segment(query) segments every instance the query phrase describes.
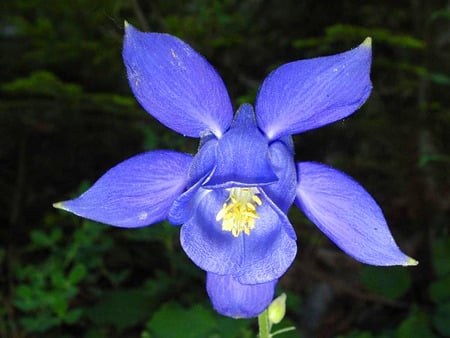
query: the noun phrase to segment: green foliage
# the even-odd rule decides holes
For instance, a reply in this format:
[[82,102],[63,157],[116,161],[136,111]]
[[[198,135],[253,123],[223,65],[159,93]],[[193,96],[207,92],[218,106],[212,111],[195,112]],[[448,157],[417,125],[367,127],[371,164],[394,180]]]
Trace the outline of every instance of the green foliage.
[[435,337],[429,323],[429,316],[424,312],[420,310],[413,308],[409,316],[401,323],[396,331],[395,338],[418,338],[427,337],[431,338]]
[[450,252],[450,237],[443,237],[435,240],[432,244],[432,261],[434,269],[436,273],[439,277],[450,276],[450,266],[449,262]]
[[[180,13],[174,13],[165,17],[165,25],[167,30],[173,34],[185,39],[191,40],[195,43],[202,41],[208,40],[208,48],[214,49],[226,47],[230,47],[241,42],[244,38],[241,32],[248,24],[240,12],[236,11],[239,1],[235,0],[218,1],[216,0],[197,0],[191,2],[190,6]],[[205,31],[205,27],[210,28]]]
[[354,331],[346,335],[341,335],[337,338],[425,338],[433,338],[437,336],[432,331],[430,320],[428,315],[424,312],[414,307],[408,316],[408,317],[403,320],[398,326],[395,330],[387,330],[384,332],[378,333],[374,333],[367,331]]
[[32,73],[29,77],[16,79],[12,82],[3,84],[1,88],[4,91],[18,96],[35,95],[42,95],[59,98],[76,97],[80,95],[82,90],[80,86],[75,84],[68,84],[64,83],[53,74],[47,71],[37,71]]
[[437,303],[446,302],[450,302],[450,275],[446,275],[436,280],[431,283],[429,288],[430,298],[433,302]]
[[423,168],[429,164],[433,162],[440,162],[449,163],[450,161],[450,156],[439,154],[424,154],[419,160],[419,167]]
[[402,267],[382,267],[364,266],[361,275],[361,279],[365,286],[374,292],[390,299],[397,299],[405,295],[411,287],[411,279],[409,270]]
[[195,338],[199,337],[212,338],[249,338],[255,336],[249,329],[249,320],[235,320],[228,318],[218,316],[211,310],[210,306],[199,305],[195,305],[189,308],[184,308],[176,303],[165,303],[153,315],[151,319],[148,323],[146,329],[142,334],[141,338],[176,338],[182,336],[188,338]]
[[102,265],[102,254],[112,246],[112,241],[104,235],[105,229],[85,220],[81,227],[75,230],[70,238],[64,238],[63,233],[56,218],[50,217],[46,220],[54,229],[49,232],[35,230],[31,232],[31,241],[26,254],[31,260],[34,255],[44,257],[44,259],[36,261],[33,265],[17,266],[15,271],[18,281],[13,301],[15,306],[23,313],[20,322],[27,332],[45,332],[54,327],[64,324],[73,324],[79,321],[84,311],[82,307],[75,308],[70,304],[79,296],[81,283],[86,281],[88,273],[91,280]]
[[386,29],[376,28],[367,28],[362,26],[358,26],[341,24],[337,24],[327,28],[325,33],[327,38],[331,40],[344,39],[348,39],[355,40],[359,38],[361,40],[368,36],[379,43],[384,43],[395,46],[406,48],[424,48],[424,42],[412,36],[404,35],[398,35]]
[[387,29],[379,28],[368,28],[363,26],[359,26],[344,24],[336,24],[326,28],[324,36],[319,38],[300,39],[293,42],[293,46],[297,48],[305,48],[323,45],[325,46],[337,41],[362,41],[367,37],[371,37],[377,43],[384,43],[388,45],[405,48],[421,49],[425,46],[423,41],[408,35],[398,35]]
[[439,332],[442,336],[446,337],[450,337],[450,325],[449,321],[450,315],[450,302],[448,301],[445,303],[438,304],[438,305],[432,317],[433,325],[437,332]]
[[153,307],[152,302],[152,297],[147,293],[145,289],[139,288],[129,289],[125,289],[114,290],[103,292],[95,305],[86,310],[86,315],[96,327],[107,326],[112,326],[120,332],[124,331],[126,329],[134,326],[146,320]]
[[[443,237],[435,240],[432,244],[431,257],[432,265],[437,278],[430,283],[428,290],[430,299],[435,305],[431,312],[426,308],[421,308],[417,305],[413,306],[408,315],[398,326],[394,331],[391,330],[374,334],[367,331],[354,331],[347,335],[340,335],[341,338],[419,338],[447,337],[450,336],[450,323],[448,319],[450,318],[450,271],[448,262],[450,255],[450,241],[448,237]],[[401,299],[411,288],[411,282],[410,271],[403,268],[394,268],[364,267],[361,275],[361,279],[366,286],[372,291],[387,298],[394,299]]]
[[450,238],[444,237],[445,238],[440,238],[433,242],[432,249],[432,262],[437,278],[437,279],[430,284],[429,289],[430,298],[436,305],[436,306],[433,312],[432,321],[434,328],[444,337],[450,336],[450,320],[449,322],[450,314],[450,270],[449,262],[450,252]]
[[431,21],[437,20],[439,19],[443,19],[450,20],[450,10],[446,9],[441,9],[443,10],[438,10],[433,12],[429,19]]

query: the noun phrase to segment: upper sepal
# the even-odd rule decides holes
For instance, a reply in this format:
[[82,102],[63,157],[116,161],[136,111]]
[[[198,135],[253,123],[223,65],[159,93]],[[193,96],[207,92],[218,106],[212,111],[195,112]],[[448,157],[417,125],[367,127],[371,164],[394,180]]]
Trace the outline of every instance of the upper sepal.
[[140,32],[130,24],[126,24],[123,51],[123,58],[126,66],[129,82],[135,96],[144,109],[166,126],[186,136],[199,137],[209,131],[220,137],[229,126],[232,120],[233,112],[230,100],[223,81],[211,65],[200,55],[188,45],[181,40],[168,34]]
[[349,255],[362,262],[367,264],[387,266],[392,265],[414,265],[418,263],[400,251],[391,234],[380,208],[368,192],[350,177],[339,171],[321,164],[310,162],[299,162],[297,166],[298,179],[296,204],[306,215],[323,232],[337,245]]
[[129,228],[146,226],[165,219],[173,202],[185,189],[188,173],[188,169],[192,159],[191,155],[169,151],[152,151],[135,156],[119,164],[108,171],[88,190],[76,199],[55,203],[55,207],[71,212],[79,216],[110,225]]
[[216,152],[216,166],[209,181],[205,183],[205,187],[220,188],[225,188],[249,186],[249,187],[263,185],[277,181],[278,179],[272,168],[269,157],[268,141],[257,127],[252,106],[248,104],[243,104],[238,110],[235,118],[231,127],[218,142]]
[[269,139],[275,139],[285,135],[294,134],[317,128],[336,121],[350,115],[362,105],[368,97],[372,88],[370,78],[371,52],[371,41],[368,37],[361,45],[352,50],[335,55],[291,62],[281,66],[271,73],[264,81],[259,91],[256,102],[255,109],[259,127],[263,130]]

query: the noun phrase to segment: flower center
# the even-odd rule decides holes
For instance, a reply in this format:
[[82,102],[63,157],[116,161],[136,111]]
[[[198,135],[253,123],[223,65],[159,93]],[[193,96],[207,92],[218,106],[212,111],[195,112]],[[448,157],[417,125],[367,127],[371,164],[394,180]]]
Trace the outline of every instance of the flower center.
[[248,235],[250,235],[250,230],[255,228],[255,220],[259,217],[256,210],[256,207],[262,205],[262,201],[257,195],[259,192],[257,188],[235,188],[226,189],[230,194],[228,198],[223,205],[222,209],[217,213],[216,220],[218,221],[222,220],[222,231],[230,231],[233,236],[238,237],[242,231],[243,232]]

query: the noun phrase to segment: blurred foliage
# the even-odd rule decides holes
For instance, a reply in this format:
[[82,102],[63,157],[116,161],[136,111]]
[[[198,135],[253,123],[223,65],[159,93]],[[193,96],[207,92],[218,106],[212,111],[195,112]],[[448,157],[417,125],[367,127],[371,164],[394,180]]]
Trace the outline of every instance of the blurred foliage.
[[381,267],[365,266],[362,270],[361,279],[364,285],[370,290],[387,298],[394,299],[399,299],[407,293],[411,286],[411,281],[410,272],[402,267]]
[[379,202],[402,249],[421,262],[417,268],[363,267],[335,249],[297,210],[290,215],[299,235],[299,256],[279,285],[287,294],[287,320],[279,326],[295,326],[299,329],[281,337],[403,338],[450,337],[450,241],[449,237],[450,181],[450,105],[448,93],[450,82],[450,11],[445,0],[389,1],[368,1],[224,0],[163,1],[121,0],[78,0],[71,2],[52,0],[3,0],[0,5],[0,221],[0,268],[0,336],[9,338],[30,337],[139,337],[146,338],[171,337],[254,338],[255,322],[217,316],[207,299],[204,276],[183,253],[178,242],[179,229],[165,222],[145,229],[115,229],[52,210],[51,203],[77,195],[111,166],[146,149],[167,148],[193,153],[198,141],[175,135],[146,114],[131,96],[121,58],[123,23],[125,19],[143,30],[173,33],[188,42],[215,66],[227,84],[234,104],[253,101],[263,78],[278,65],[298,59],[336,53],[355,47],[367,36],[373,37],[372,96],[356,115],[338,123],[295,137],[298,159],[322,161],[344,170],[362,182]]

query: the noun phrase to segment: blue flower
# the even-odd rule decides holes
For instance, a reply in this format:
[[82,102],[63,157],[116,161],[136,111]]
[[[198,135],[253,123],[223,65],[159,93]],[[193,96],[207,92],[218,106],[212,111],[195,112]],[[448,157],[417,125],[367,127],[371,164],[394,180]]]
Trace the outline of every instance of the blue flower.
[[416,261],[402,253],[394,241],[379,207],[370,195],[350,177],[326,165],[310,162],[294,163],[294,150],[291,135],[317,128],[349,116],[363,104],[370,94],[371,39],[367,39],[355,49],[336,55],[292,62],[282,65],[266,78],[259,91],[254,110],[250,104],[243,104],[235,115],[223,81],[210,64],[187,44],[172,35],[156,33],[142,33],[127,23],[124,43],[123,56],[131,89],[142,107],[164,125],[185,136],[200,138],[199,150],[195,156],[168,150],[151,151],[131,158],[111,169],[79,198],[54,204],[59,208],[89,219],[115,226],[130,228],[147,226],[166,219],[173,224],[182,224],[180,238],[183,249],[193,262],[207,273],[207,291],[215,309],[222,314],[233,317],[254,317],[264,310],[272,300],[276,283],[293,262],[297,250],[295,233],[286,215],[293,202],[338,246],[349,255],[362,262],[375,265],[414,265]]

